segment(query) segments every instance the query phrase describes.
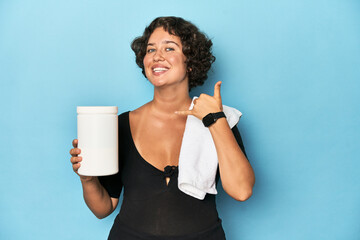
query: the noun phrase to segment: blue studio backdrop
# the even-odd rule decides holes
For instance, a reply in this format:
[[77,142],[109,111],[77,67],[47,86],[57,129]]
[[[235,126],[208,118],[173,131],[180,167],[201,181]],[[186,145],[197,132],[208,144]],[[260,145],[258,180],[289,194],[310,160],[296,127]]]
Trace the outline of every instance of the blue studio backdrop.
[[137,36],[141,35],[145,27],[157,16],[179,16],[193,22],[213,40],[213,51],[217,59],[205,85],[192,90],[191,95],[212,94],[214,83],[221,79],[223,103],[238,108],[243,114],[238,126],[242,134],[248,157],[255,171],[256,179],[253,196],[245,202],[238,202],[229,197],[219,186],[217,200],[219,212],[228,240],[302,240],[306,239],[349,240],[360,240],[360,170],[359,151],[360,93],[360,0],[288,0],[170,1],[106,1],[84,0],[75,1],[35,0],[0,0],[0,7],[0,187],[0,239],[106,239],[116,213],[103,220],[97,219],[84,204],[79,177],[72,171],[69,152],[72,140],[76,137],[76,106],[118,106],[120,112],[134,109],[151,100],[153,90],[136,65],[130,43]]

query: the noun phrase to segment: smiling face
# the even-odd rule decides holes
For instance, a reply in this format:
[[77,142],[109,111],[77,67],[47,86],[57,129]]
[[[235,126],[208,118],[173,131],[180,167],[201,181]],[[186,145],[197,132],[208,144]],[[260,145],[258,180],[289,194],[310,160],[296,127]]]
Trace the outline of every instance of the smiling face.
[[166,85],[183,84],[188,84],[187,66],[185,65],[186,58],[182,51],[182,44],[180,39],[178,36],[172,35],[167,32],[161,27],[154,30],[149,39],[147,47],[146,54],[143,60],[144,67],[146,76],[151,83],[156,87],[161,87]]

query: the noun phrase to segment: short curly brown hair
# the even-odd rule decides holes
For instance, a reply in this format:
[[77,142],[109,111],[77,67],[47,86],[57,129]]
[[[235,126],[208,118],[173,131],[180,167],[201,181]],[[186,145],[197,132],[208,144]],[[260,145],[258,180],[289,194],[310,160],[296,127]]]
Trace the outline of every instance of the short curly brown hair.
[[183,46],[182,52],[186,57],[186,62],[188,71],[189,85],[189,91],[194,87],[202,85],[207,78],[207,74],[212,64],[216,60],[211,51],[212,45],[212,41],[193,24],[179,17],[158,17],[152,21],[150,25],[145,28],[143,35],[134,39],[131,45],[132,50],[135,52],[137,65],[141,68],[144,75],[146,78],[143,61],[146,54],[146,51],[149,38],[156,28],[163,27],[164,30],[171,34],[179,37]]

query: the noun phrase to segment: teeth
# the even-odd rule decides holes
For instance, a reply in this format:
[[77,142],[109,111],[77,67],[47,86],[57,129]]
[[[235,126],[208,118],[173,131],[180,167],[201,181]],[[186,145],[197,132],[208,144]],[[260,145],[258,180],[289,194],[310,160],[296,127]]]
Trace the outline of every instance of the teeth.
[[169,69],[165,68],[154,68],[153,71],[155,72],[159,72],[166,71]]

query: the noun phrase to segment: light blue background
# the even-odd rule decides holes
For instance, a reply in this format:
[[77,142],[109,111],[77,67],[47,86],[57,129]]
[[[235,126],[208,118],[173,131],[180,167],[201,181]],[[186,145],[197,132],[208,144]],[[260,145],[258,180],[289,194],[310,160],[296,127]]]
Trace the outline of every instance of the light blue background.
[[189,19],[212,38],[217,59],[206,86],[196,89],[191,95],[197,95],[201,92],[212,94],[214,82],[223,80],[222,93],[223,103],[237,108],[244,113],[239,125],[248,155],[256,174],[256,183],[252,197],[247,202],[235,202],[221,190],[217,199],[219,213],[229,240],[335,239],[348,240],[360,240],[360,185],[359,140],[360,40],[360,1],[352,0],[255,1],[245,0],[217,1],[69,1],[31,1],[1,0],[0,5],[0,127],[0,239],[106,239],[115,215],[99,221],[89,210],[83,201],[80,180],[72,171],[69,152],[72,139],[76,137],[76,105],[118,105],[120,112],[137,108],[152,98],[152,88],[136,65],[129,45],[155,17],[173,15]]

